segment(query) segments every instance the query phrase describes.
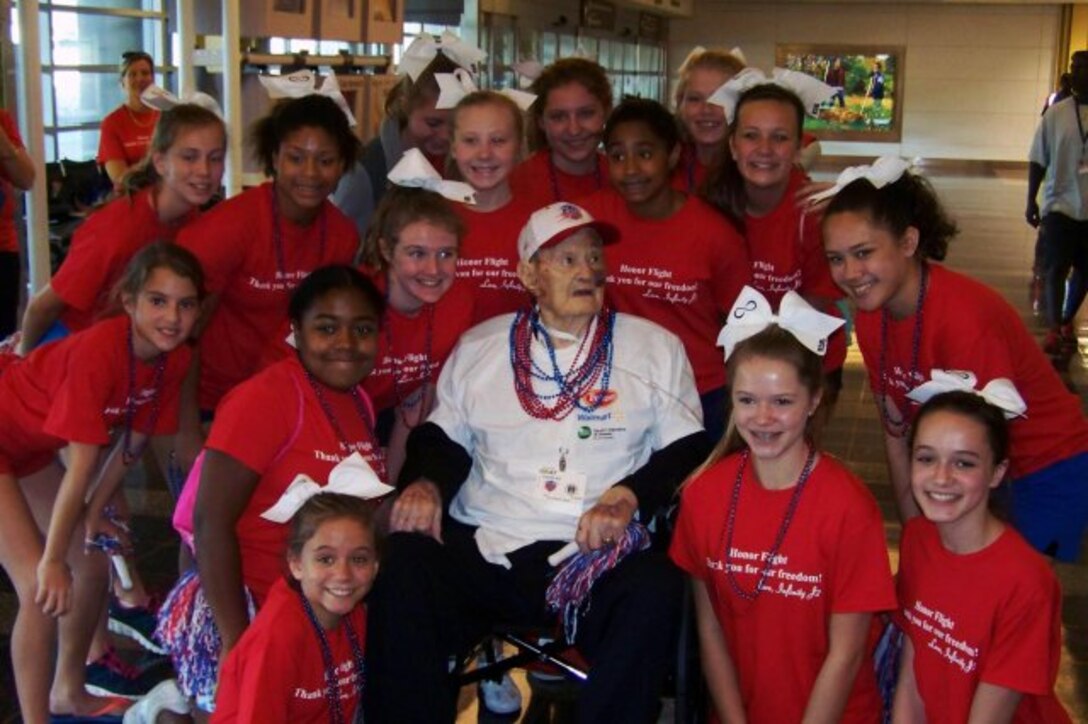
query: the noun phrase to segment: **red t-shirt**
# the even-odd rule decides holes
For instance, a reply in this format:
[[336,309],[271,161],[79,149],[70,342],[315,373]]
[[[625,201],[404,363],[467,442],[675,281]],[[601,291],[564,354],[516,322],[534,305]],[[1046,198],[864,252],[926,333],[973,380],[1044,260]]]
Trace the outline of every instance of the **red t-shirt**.
[[133,196],[116,199],[91,215],[75,232],[69,253],[50,283],[53,291],[68,305],[61,318],[69,331],[78,331],[88,327],[107,310],[111,291],[131,260],[142,248],[155,241],[173,241],[182,225],[198,217],[194,212],[173,223],[161,223],[152,201],[153,188],[145,188]]
[[[18,241],[15,223],[15,190],[5,172],[0,167],[0,194],[4,197],[0,206],[0,252],[18,252]],[[15,120],[4,110],[0,108],[0,128],[16,148],[24,148]]]
[[[379,411],[394,407],[417,391],[425,381],[435,383],[443,366],[463,332],[472,327],[473,305],[472,293],[463,280],[457,280],[436,304],[426,306],[411,318],[388,306],[382,322],[377,359],[373,370],[362,383]],[[377,286],[384,292],[386,288],[386,278],[384,273],[371,274]]]
[[692,366],[700,394],[723,387],[726,381],[723,353],[715,344],[725,314],[750,278],[751,270],[743,239],[726,219],[701,200],[690,196],[678,212],[664,220],[642,219],[631,213],[622,197],[611,188],[584,199],[584,206],[594,217],[615,224],[620,232],[620,241],[605,248],[608,269],[607,296],[618,311],[638,315],[657,323],[680,337]]
[[547,148],[536,152],[516,167],[510,176],[509,183],[514,197],[531,207],[533,211],[559,201],[577,201],[609,185],[609,173],[607,160],[603,154],[597,153],[597,166],[594,172],[582,175],[573,175],[561,170],[551,163],[550,152]]
[[[305,228],[280,217],[273,219],[272,205],[273,183],[266,183],[223,202],[178,233],[178,243],[194,252],[203,266],[209,291],[219,296],[217,306],[200,340],[201,363],[200,402],[202,409],[213,410],[226,392],[259,370],[260,354],[283,326],[291,293],[304,277],[318,267],[334,263],[351,264],[359,244],[355,224],[327,200],[317,219]],[[283,269],[278,268],[275,238],[277,224],[282,233]]]
[[900,544],[900,568],[898,576],[899,610],[895,619],[912,641],[914,652],[914,673],[928,722],[935,724],[959,724],[967,721],[976,689],[983,682],[1023,693],[1013,721],[1022,724],[1054,724],[1071,720],[1053,694],[1061,651],[1061,590],[1051,566],[1010,527],[985,549],[966,555],[953,554],[942,545],[936,525],[922,518],[915,518],[905,523]]
[[[322,386],[322,393],[351,450],[345,448],[297,358],[292,356],[269,367],[235,388],[226,396],[217,412],[206,444],[207,448],[227,454],[259,475],[260,479],[235,527],[241,553],[243,583],[249,588],[258,602],[263,601],[270,587],[283,571],[289,526],[264,519],[259,515],[275,504],[297,474],[304,474],[324,486],[332,467],[356,449],[380,476],[381,468],[369,421],[361,417],[351,395]],[[231,482],[202,480],[200,484],[227,484]]]
[[672,174],[670,181],[672,187],[691,195],[696,195],[704,183],[710,169],[699,160],[693,145],[686,143],[682,145],[682,152],[678,163]]
[[[6,367],[0,381],[0,455],[19,476],[35,471],[27,466],[40,466],[43,454],[51,454],[70,442],[105,445],[110,442],[110,429],[125,425],[129,392],[131,359],[128,342],[130,319],[126,314],[104,320],[84,331],[38,348],[25,358]],[[161,390],[155,390],[156,362],[136,361],[133,429],[147,433],[154,405],[159,405],[159,415],[152,433],[171,434],[177,429],[178,397],[181,383],[189,367],[192,352],[185,344],[167,354]]]
[[[272,587],[267,601],[227,657],[220,672],[215,709],[210,720],[217,724],[260,722],[264,724],[327,724],[331,716],[328,699],[325,669],[319,638],[303,607],[298,593],[281,578]],[[359,703],[358,671],[343,619],[337,628],[325,632],[335,670],[341,711],[345,722],[352,722]],[[360,604],[346,618],[361,647],[365,648],[366,620],[364,609]]]
[[[972,371],[977,377],[980,388],[993,379],[1003,377],[1011,380],[1027,404],[1027,416],[1010,421],[1012,477],[1018,478],[1088,450],[1088,424],[1082,412],[1079,398],[1069,392],[1014,309],[996,292],[976,280],[930,262],[928,286],[923,304],[917,371],[910,370],[917,314],[898,321],[889,317],[885,369],[889,416],[897,420],[905,413],[912,418],[918,406],[906,399],[906,393],[930,378],[932,368]],[[875,399],[880,401],[881,311],[859,312],[856,317],[857,340],[867,368]]]
[[156,109],[138,113],[131,112],[126,106],[122,105],[110,113],[103,119],[100,129],[99,147],[96,159],[100,165],[112,160],[122,160],[126,165],[131,166],[141,160],[147,153],[154,130],[160,114]]
[[[705,584],[737,672],[744,707],[751,722],[766,724],[801,721],[812,688],[828,652],[828,623],[832,613],[876,612],[895,608],[895,597],[880,510],[867,487],[838,461],[823,453],[814,467],[760,596],[749,602],[735,593],[725,574],[727,564],[735,570],[735,580],[742,590],[753,591],[783,520],[794,489],[767,490],[755,479],[751,462],[744,472],[730,551],[725,550],[732,492],[742,455],[734,454],[718,462],[684,489],[670,556],[677,565]],[[872,666],[861,666],[841,722],[879,722],[881,706]]]
[[[788,187],[780,203],[770,213],[757,217],[746,213],[744,234],[752,264],[752,286],[764,294],[776,310],[786,291],[795,291],[808,299],[815,297],[836,301],[844,296],[833,280],[823,248],[820,213],[804,213],[796,202],[796,191],[809,181],[802,171],[794,170]],[[831,335],[824,361],[825,372],[840,369],[845,362],[847,342],[844,330],[840,329]],[[840,316],[838,309],[829,304],[820,311]]]
[[457,274],[472,291],[474,307],[474,324],[499,315],[516,311],[530,302],[530,296],[515,273],[518,261],[517,238],[534,210],[530,201],[515,196],[504,206],[491,212],[480,212],[465,204],[454,203],[453,207],[465,223],[466,233],[461,243],[457,264]]

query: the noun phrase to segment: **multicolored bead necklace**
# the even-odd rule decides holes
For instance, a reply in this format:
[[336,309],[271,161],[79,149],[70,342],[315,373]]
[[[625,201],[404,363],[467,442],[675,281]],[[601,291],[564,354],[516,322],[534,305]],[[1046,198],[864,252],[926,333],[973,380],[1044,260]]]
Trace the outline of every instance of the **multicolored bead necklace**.
[[[608,393],[613,361],[613,336],[616,312],[603,308],[595,319],[596,326],[584,335],[569,368],[565,373],[560,370],[551,335],[540,321],[536,308],[521,310],[516,314],[510,329],[510,361],[514,376],[515,391],[522,408],[528,414],[538,419],[563,420],[575,408],[589,413],[598,408]],[[551,370],[543,370],[532,358],[532,343],[534,338],[542,340],[548,354]],[[533,381],[554,385],[556,391],[552,394],[538,394]]]
[[[358,384],[350,389],[350,395],[360,419],[364,422],[371,442],[371,460],[367,461],[375,467],[374,471],[382,482],[387,481],[387,473],[384,452],[379,444],[375,431],[375,422],[372,418],[371,412],[362,398]],[[336,434],[343,449],[349,454],[353,448],[323,392],[324,385],[317,380],[308,370],[306,376],[325,415]]]
[[[432,392],[433,373],[431,362],[435,304],[427,304],[422,308],[425,315],[425,342],[422,362],[424,373],[421,389],[421,396],[418,403],[425,415]],[[394,352],[394,344],[388,310],[382,325],[386,340],[389,357],[392,361],[392,377],[394,396],[397,409],[403,423],[408,430],[416,426],[410,423],[402,405],[409,395],[403,389],[400,381],[401,371],[398,357]]]
[[[888,333],[890,314],[886,304],[881,311],[881,343],[879,361],[879,392],[880,398],[878,406],[887,432],[894,437],[904,437],[911,427],[911,417],[905,410],[901,420],[893,420],[888,413],[887,406],[888,375],[887,366]],[[919,290],[915,310],[915,322],[912,334],[912,346],[909,379],[913,382],[918,375],[924,312],[924,300],[928,284],[928,267],[923,263]]]
[[[302,592],[298,591],[303,607],[318,637],[324,666],[324,676],[326,684],[325,694],[329,707],[331,724],[346,724],[340,701],[339,690],[336,668],[331,649],[325,630],[317,619],[310,602]],[[351,648],[356,675],[356,681],[358,692],[357,707],[362,707],[365,678],[365,664],[362,647],[353,628],[345,615],[341,620]]]

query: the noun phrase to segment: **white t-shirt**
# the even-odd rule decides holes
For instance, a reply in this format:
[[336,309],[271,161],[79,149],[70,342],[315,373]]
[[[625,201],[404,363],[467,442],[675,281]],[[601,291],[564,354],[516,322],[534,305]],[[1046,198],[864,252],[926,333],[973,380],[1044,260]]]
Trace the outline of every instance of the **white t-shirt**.
[[[575,409],[563,421],[535,419],[522,409],[515,391],[510,351],[510,330],[514,315],[499,316],[475,327],[462,337],[438,380],[437,406],[429,419],[469,453],[473,461],[471,471],[450,506],[454,519],[479,528],[476,538],[482,554],[491,562],[506,564],[505,554],[539,540],[573,541],[579,516],[595,504],[603,492],[644,465],[651,453],[702,429],[701,408],[691,368],[680,339],[656,324],[637,317],[617,313],[614,331],[613,364],[605,401],[593,413]],[[567,372],[579,347],[576,343],[555,351],[560,371]],[[541,369],[552,370],[546,346],[535,338],[530,352]],[[555,387],[537,382],[535,389],[542,396],[555,393]]]

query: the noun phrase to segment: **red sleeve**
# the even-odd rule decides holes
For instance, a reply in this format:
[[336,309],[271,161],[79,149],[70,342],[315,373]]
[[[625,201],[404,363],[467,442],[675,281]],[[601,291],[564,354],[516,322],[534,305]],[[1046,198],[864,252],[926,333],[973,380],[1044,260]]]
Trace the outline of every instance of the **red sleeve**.
[[84,335],[69,355],[69,363],[64,380],[54,394],[53,402],[42,428],[46,433],[67,441],[103,445],[110,443],[109,431],[103,415],[104,409],[115,394],[115,389],[119,382],[117,370],[125,370],[125,365],[118,352],[124,349],[124,338],[91,332]]
[[133,204],[145,199],[142,193],[132,199],[119,198],[93,214],[77,229],[73,237],[69,253],[50,283],[52,289],[67,305],[83,312],[92,312],[104,293],[108,293],[107,287],[115,270],[124,267],[129,262],[124,244],[118,242],[123,234],[119,232],[117,225],[124,222],[132,212]]
[[805,213],[801,227],[802,281],[800,292],[803,296],[814,296],[835,300],[843,298],[844,294],[833,281],[822,242],[821,213]]
[[1051,570],[1039,567],[1036,580],[1019,580],[1003,606],[997,610],[990,650],[984,658],[979,676],[981,681],[1028,694],[1045,695],[1052,693],[1054,664],[1061,644],[1060,621],[1061,592],[1057,580]]
[[13,117],[6,111],[0,109],[0,126],[13,145],[18,148],[25,148],[24,144],[19,133],[18,127]]
[[225,397],[218,409],[205,446],[231,456],[256,473],[262,474],[276,457],[290,438],[298,422],[299,407],[294,382],[284,375],[282,365],[277,365],[239,385]]
[[883,520],[876,503],[860,481],[852,479],[844,469],[841,473],[846,479],[833,482],[847,490],[853,498],[840,515],[831,585],[831,608],[834,613],[844,613],[892,610],[896,608],[896,598],[887,551]]
[[125,152],[122,140],[122,130],[120,126],[119,108],[106,116],[101,123],[99,145],[96,160],[99,164],[104,164],[109,161],[116,160],[125,161]]

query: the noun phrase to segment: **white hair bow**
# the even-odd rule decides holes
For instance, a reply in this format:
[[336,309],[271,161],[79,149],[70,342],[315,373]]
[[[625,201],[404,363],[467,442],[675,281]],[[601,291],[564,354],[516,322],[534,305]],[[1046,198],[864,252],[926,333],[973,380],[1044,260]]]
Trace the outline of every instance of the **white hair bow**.
[[818,311],[806,302],[800,295],[793,291],[786,292],[780,304],[778,314],[774,314],[770,304],[764,295],[750,286],[745,286],[731,308],[725,325],[718,336],[716,345],[724,348],[726,361],[731,356],[737,344],[761,332],[773,323],[790,333],[804,346],[821,357],[827,350],[827,337],[844,324],[844,320]]
[[437,172],[419,149],[411,148],[406,151],[398,162],[389,172],[387,176],[389,181],[399,186],[413,188],[421,188],[435,192],[450,200],[468,204],[476,204],[475,191],[468,183],[446,180]]
[[514,64],[512,68],[517,76],[519,87],[523,89],[529,88],[536,79],[543,73],[544,65],[534,58],[528,58]]
[[[448,109],[453,108],[466,96],[478,90],[470,72],[464,69],[458,69],[452,73],[438,73],[434,76],[439,88],[439,96],[435,105],[435,109]],[[526,111],[535,101],[537,96],[528,92],[512,89],[504,89],[497,92],[512,100],[522,111]]]
[[202,92],[197,91],[180,98],[172,93],[154,84],[147,87],[141,94],[140,99],[143,104],[151,108],[161,111],[165,111],[181,104],[193,104],[209,110],[219,117],[223,117],[222,109],[214,97]]
[[757,85],[768,83],[778,85],[796,94],[800,99],[808,115],[814,115],[819,105],[830,100],[835,92],[832,87],[813,77],[803,73],[781,68],[774,68],[770,78],[757,68],[748,67],[718,88],[706,101],[724,107],[727,120],[731,125],[739,98],[746,90]]
[[981,390],[977,389],[978,380],[975,374],[969,371],[932,369],[930,380],[912,390],[907,394],[908,398],[920,404],[924,403],[937,394],[953,391],[963,391],[970,392],[981,397],[987,402],[1002,410],[1007,419],[1026,415],[1027,405],[1010,379],[1004,378],[996,378],[987,383]]
[[321,493],[336,493],[348,495],[367,500],[383,496],[393,491],[393,487],[381,482],[373,470],[356,450],[350,455],[342,460],[330,471],[328,482],[325,486],[321,486],[304,474],[297,475],[275,504],[260,514],[263,519],[278,523],[287,523],[309,499]]
[[870,165],[859,165],[846,168],[840,174],[832,187],[809,197],[809,203],[817,203],[835,195],[852,182],[862,178],[866,179],[877,189],[881,188],[896,181],[912,168],[913,163],[897,156],[884,156],[879,158]]
[[404,52],[397,68],[398,74],[407,74],[414,83],[440,51],[453,62],[463,68],[470,69],[475,65],[483,61],[487,56],[486,52],[461,40],[457,35],[447,30],[439,38],[427,33],[420,33]]
[[271,99],[276,100],[286,98],[299,98],[314,94],[326,96],[335,101],[337,105],[345,114],[351,127],[355,127],[356,122],[348,104],[341,91],[335,74],[326,75],[320,88],[316,88],[316,75],[310,69],[304,69],[286,75],[276,76],[259,75],[259,80]]

